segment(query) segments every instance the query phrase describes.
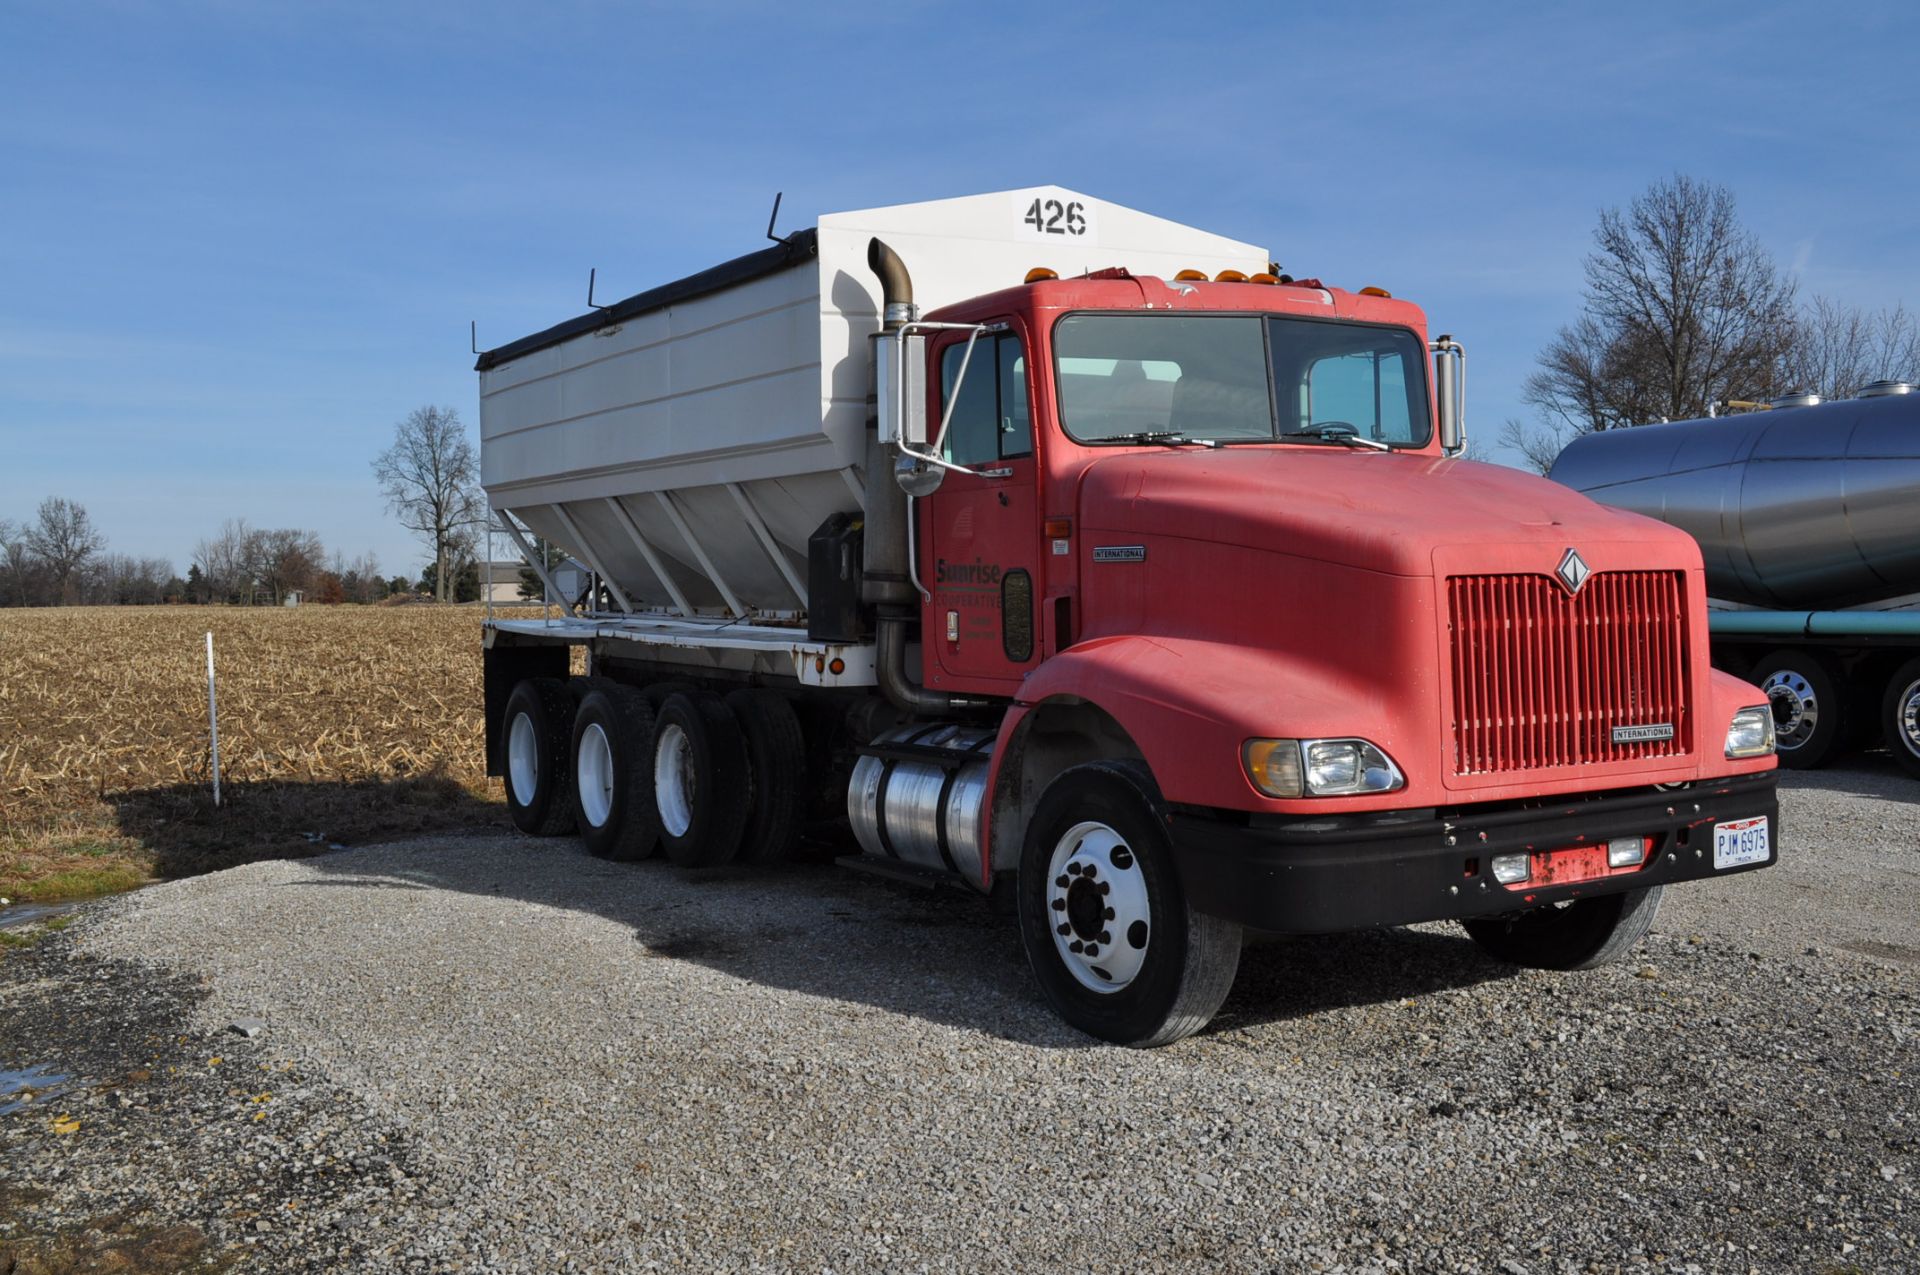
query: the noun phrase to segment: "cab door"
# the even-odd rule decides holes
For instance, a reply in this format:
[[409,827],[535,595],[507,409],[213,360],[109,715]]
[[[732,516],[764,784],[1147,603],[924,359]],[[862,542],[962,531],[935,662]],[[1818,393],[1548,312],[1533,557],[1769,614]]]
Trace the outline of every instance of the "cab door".
[[917,502],[921,580],[932,596],[924,605],[923,672],[930,687],[1011,695],[1039,657],[1037,626],[1039,507],[1030,402],[1030,368],[1020,332],[1011,329],[979,336],[963,378],[959,375],[967,344],[963,334],[936,348],[937,395],[932,421],[952,403],[952,416],[942,450],[945,458],[976,473],[947,472],[940,489]]

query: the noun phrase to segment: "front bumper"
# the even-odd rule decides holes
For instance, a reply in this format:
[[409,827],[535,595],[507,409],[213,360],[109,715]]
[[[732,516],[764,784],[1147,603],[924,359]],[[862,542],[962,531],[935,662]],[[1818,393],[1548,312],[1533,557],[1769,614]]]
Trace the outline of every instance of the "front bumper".
[[[1538,905],[1756,869],[1777,862],[1780,835],[1775,771],[1702,781],[1685,790],[1636,789],[1576,799],[1564,797],[1521,809],[1507,803],[1482,810],[1469,807],[1438,816],[1386,815],[1279,818],[1255,816],[1237,821],[1208,812],[1175,811],[1171,820],[1176,864],[1189,902],[1196,910],[1258,929],[1297,934],[1329,933],[1502,913]],[[1592,845],[1635,834],[1655,838],[1645,867],[1639,871],[1582,882],[1512,891],[1492,878],[1491,863],[1495,855]],[[1770,850],[1766,861],[1716,871],[1713,865],[1713,824],[1762,815],[1770,818]]]

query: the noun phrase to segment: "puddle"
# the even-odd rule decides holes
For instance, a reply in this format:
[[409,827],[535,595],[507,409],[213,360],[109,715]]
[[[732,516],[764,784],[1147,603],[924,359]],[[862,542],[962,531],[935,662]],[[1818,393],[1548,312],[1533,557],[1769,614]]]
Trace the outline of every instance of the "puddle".
[[37,1065],[23,1070],[11,1071],[0,1070],[0,1117],[64,1093],[68,1076],[51,1071],[46,1065]]
[[0,908],[0,929],[18,928],[45,921],[76,910],[84,901],[43,903],[21,903]]

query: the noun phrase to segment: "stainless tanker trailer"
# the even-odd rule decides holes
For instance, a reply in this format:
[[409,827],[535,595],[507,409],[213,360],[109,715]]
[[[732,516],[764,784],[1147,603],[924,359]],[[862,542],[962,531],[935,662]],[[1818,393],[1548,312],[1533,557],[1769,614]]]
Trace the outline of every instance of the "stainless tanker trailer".
[[1920,394],[1903,382],[1877,382],[1850,399],[1824,402],[1810,396],[1780,400],[1768,410],[1603,432],[1580,437],[1562,451],[1549,476],[1607,504],[1655,517],[1690,533],[1701,545],[1709,596],[1725,604],[1710,616],[1715,664],[1760,684],[1774,709],[1781,761],[1797,768],[1821,765],[1846,743],[1882,734],[1898,762],[1920,777],[1920,497]]

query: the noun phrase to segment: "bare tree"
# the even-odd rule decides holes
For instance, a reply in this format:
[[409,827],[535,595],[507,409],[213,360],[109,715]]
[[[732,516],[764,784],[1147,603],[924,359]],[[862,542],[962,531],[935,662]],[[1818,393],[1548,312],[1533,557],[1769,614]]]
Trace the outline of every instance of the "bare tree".
[[90,560],[105,547],[105,539],[94,527],[84,507],[63,497],[47,497],[39,506],[36,522],[25,529],[24,539],[27,552],[39,561],[49,577],[55,601],[65,603],[74,600]]
[[478,458],[455,408],[429,406],[417,408],[396,425],[394,444],[373,461],[374,472],[389,505],[405,527],[419,534],[433,552],[435,599],[444,602],[451,597],[450,563],[457,559],[485,514],[485,503],[478,490]]
[[211,600],[226,602],[250,600],[252,585],[250,574],[254,564],[250,561],[249,544],[257,535],[244,519],[227,519],[213,538],[200,540],[194,551],[193,564],[198,566]]
[[1517,431],[1532,438],[1533,452],[1549,447],[1554,429],[1568,435],[1658,421],[1705,416],[1710,405],[1731,398],[1761,398],[1776,392],[1781,360],[1792,342],[1794,285],[1779,274],[1770,255],[1738,221],[1733,193],[1721,186],[1680,175],[1653,184],[1625,210],[1603,210],[1594,234],[1595,249],[1585,260],[1584,312],[1538,355],[1538,370],[1527,381],[1523,397],[1543,413],[1548,429]]
[[309,588],[320,571],[326,554],[319,537],[315,532],[296,529],[276,529],[255,533],[251,546],[255,562],[255,574],[271,602],[283,601],[290,593]]
[[1849,397],[1870,382],[1883,379],[1920,380],[1920,323],[1901,305],[1871,313],[1818,295],[1802,311],[1795,324],[1793,343],[1782,359],[1779,381],[1787,389],[1816,392],[1827,398]]
[[1563,447],[1579,432],[1563,421],[1549,421],[1539,426],[1530,426],[1516,418],[1510,418],[1503,424],[1500,436],[1500,444],[1521,454],[1528,468],[1544,476],[1548,473]]
[[0,519],[0,606],[30,606],[37,601],[39,578],[38,566],[29,549],[24,527],[7,519]]

